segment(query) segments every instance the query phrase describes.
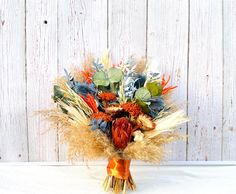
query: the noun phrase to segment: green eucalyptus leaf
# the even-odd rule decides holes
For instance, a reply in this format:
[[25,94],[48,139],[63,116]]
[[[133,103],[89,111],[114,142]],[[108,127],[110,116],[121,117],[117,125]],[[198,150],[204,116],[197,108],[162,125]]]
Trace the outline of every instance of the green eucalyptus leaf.
[[103,71],[100,71],[96,72],[93,76],[93,81],[96,86],[109,86],[109,80],[108,80],[105,72]]
[[152,96],[160,96],[162,92],[162,88],[161,85],[156,83],[157,82],[150,82],[146,84],[146,88],[148,89]]
[[136,99],[136,104],[137,102],[138,106],[139,104],[142,109],[142,112],[146,114],[148,114],[150,111],[148,105],[146,103],[139,99]]
[[150,97],[151,99],[151,94],[148,89],[147,89],[143,87],[139,88],[135,93],[135,98],[138,99],[142,100],[143,101],[147,101]]
[[123,74],[122,70],[112,67],[113,68],[109,68],[108,71],[108,77],[111,83],[116,83],[121,81],[123,76]]

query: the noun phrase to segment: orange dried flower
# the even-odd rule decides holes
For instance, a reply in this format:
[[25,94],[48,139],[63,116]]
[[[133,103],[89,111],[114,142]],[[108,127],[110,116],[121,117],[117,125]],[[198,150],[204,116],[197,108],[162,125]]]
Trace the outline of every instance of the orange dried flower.
[[170,77],[169,75],[167,80],[166,82],[165,77],[163,73],[161,84],[162,86],[162,94],[166,94],[169,90],[175,89],[177,86],[170,86],[165,88],[165,86],[169,83],[170,79]]
[[115,94],[110,92],[103,92],[99,94],[98,93],[98,97],[103,101],[115,101],[117,98]]
[[85,97],[81,95],[80,96],[88,105],[93,111],[94,112],[98,112],[98,110],[96,102],[94,98],[91,94],[87,94],[87,96]]
[[129,120],[128,118],[122,117],[115,120],[112,126],[112,134],[113,142],[115,146],[117,149],[121,149],[123,150],[128,144],[131,140],[132,134],[134,130],[133,125]]
[[98,119],[96,120],[101,119],[102,119],[102,120],[107,122],[112,121],[112,117],[109,115],[105,113],[101,112],[98,112],[91,115],[92,120],[93,119]]
[[80,72],[82,75],[85,81],[90,84],[92,83],[92,77],[95,72],[95,70],[88,66],[84,65],[83,66],[83,70],[80,71]]
[[121,107],[122,107],[124,111],[128,112],[131,116],[136,117],[140,114],[142,113],[142,108],[137,104],[130,102],[128,102],[121,105]]

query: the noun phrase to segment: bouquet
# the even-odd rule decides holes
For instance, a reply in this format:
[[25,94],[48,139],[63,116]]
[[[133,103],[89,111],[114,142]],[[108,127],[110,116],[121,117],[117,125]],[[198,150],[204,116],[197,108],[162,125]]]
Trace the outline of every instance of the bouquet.
[[106,192],[110,189],[115,193],[125,193],[127,189],[135,190],[135,185],[129,169],[130,165],[132,159],[155,163],[159,163],[165,155],[165,150],[164,145],[182,138],[182,136],[174,131],[175,128],[188,120],[183,110],[179,110],[173,103],[170,103],[170,91],[176,88],[176,86],[168,86],[170,79],[169,75],[167,79],[158,72],[151,71],[146,59],[137,60],[132,57],[125,62],[121,62],[118,64],[112,64],[109,53],[97,60],[90,56],[86,58],[81,67],[75,67],[70,73],[65,70],[65,76],[58,78],[54,86],[53,100],[58,105],[56,109],[50,110],[45,112],[46,117],[58,128],[59,134],[62,140],[68,144],[68,156],[70,160],[74,161],[82,156],[85,161],[99,159],[108,159],[107,174],[103,186]]

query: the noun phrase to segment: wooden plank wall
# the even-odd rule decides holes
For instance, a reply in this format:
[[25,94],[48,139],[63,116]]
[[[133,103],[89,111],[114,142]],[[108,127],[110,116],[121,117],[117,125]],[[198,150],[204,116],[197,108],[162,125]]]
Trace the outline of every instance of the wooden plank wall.
[[236,99],[236,52],[236,1],[230,0],[91,0],[0,0],[0,104],[0,161],[66,161],[66,147],[58,144],[59,140],[57,134],[53,131],[47,131],[48,126],[38,115],[34,116],[34,111],[54,106],[51,99],[52,80],[63,73],[63,68],[67,68],[73,65],[79,65],[86,53],[91,53],[98,57],[105,49],[110,48],[114,62],[118,64],[120,59],[125,59],[131,55],[148,57],[152,62],[153,67],[172,76],[172,84],[178,85],[174,98],[184,108],[191,118],[191,122],[177,129],[182,133],[188,135],[188,141],[175,143],[167,147],[172,151],[169,160],[236,160]]

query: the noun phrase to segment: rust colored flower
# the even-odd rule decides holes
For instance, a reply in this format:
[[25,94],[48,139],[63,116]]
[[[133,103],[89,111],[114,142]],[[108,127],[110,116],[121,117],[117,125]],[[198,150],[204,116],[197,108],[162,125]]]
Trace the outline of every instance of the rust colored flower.
[[129,120],[128,118],[122,117],[115,120],[112,126],[112,134],[113,142],[115,146],[117,149],[121,149],[123,150],[128,144],[131,140],[132,134],[134,130],[133,125]]
[[115,94],[110,92],[103,92],[99,94],[98,93],[98,97],[103,101],[115,101],[117,99]]
[[96,120],[101,119],[102,119],[102,120],[107,122],[112,121],[112,117],[109,115],[105,113],[101,112],[98,112],[91,115],[92,120],[93,119],[98,119]]
[[96,102],[94,98],[91,94],[87,94],[87,96],[85,97],[81,95],[80,96],[95,113],[99,111],[98,110]]
[[128,102],[121,105],[121,106],[124,110],[124,111],[128,112],[131,116],[136,117],[140,114],[142,113],[142,111],[141,107],[137,104],[130,102]]
[[169,83],[170,79],[170,77],[169,75],[167,81],[166,82],[165,77],[163,73],[161,84],[162,86],[162,94],[165,94],[169,91],[176,88],[178,86],[170,86],[165,88],[165,86]]

